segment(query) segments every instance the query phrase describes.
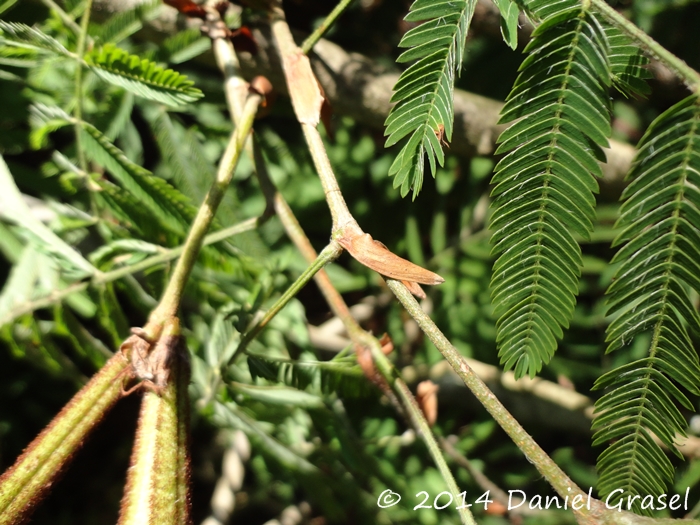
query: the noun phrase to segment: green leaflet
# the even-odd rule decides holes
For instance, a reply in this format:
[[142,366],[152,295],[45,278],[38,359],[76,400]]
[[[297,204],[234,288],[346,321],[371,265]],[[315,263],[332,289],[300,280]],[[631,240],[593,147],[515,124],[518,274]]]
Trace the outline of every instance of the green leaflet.
[[491,226],[493,251],[500,255],[494,266],[491,287],[492,299],[497,317],[497,337],[500,360],[506,369],[513,368],[517,377],[534,376],[551,358],[563,333],[572,317],[582,264],[580,248],[574,239],[574,234],[589,238],[595,214],[596,177],[602,175],[597,161],[604,159],[603,149],[611,132],[607,88],[610,84],[607,40],[604,32],[593,15],[576,2],[565,1],[554,3],[538,0],[527,4],[542,20],[525,50],[528,54],[520,69],[520,73],[502,111],[501,122],[518,121],[501,134],[497,153],[508,153],[495,168]]
[[517,39],[518,19],[520,12],[520,10],[516,2],[512,0],[494,0],[494,3],[498,8],[501,14],[501,32],[505,43],[514,50],[517,48]]
[[[620,497],[663,494],[674,479],[673,466],[666,455],[650,435],[650,430],[672,451],[679,454],[674,444],[677,435],[685,435],[686,421],[675,406],[678,402],[693,411],[693,406],[674,382],[696,395],[700,395],[700,365],[687,328],[700,333],[700,319],[689,294],[691,289],[700,293],[700,190],[700,98],[696,95],[687,98],[660,115],[650,126],[638,146],[638,153],[628,178],[631,182],[623,194],[624,201],[616,227],[624,228],[613,245],[624,243],[614,260],[622,263],[609,289],[609,312],[618,314],[607,329],[608,352],[627,346],[640,334],[651,333],[648,356],[608,372],[597,381],[595,387],[611,389],[596,403],[594,444],[613,442],[598,458],[599,492],[604,496],[617,489],[624,490]],[[648,514],[637,503],[635,511]]]
[[14,6],[14,5],[19,0],[4,0],[0,1],[0,14],[1,14],[9,9]]
[[95,72],[104,80],[150,100],[170,105],[180,105],[195,101],[203,96],[202,92],[194,87],[194,83],[185,76],[171,69],[165,69],[153,62],[131,54],[111,44],[107,44],[85,55],[85,60],[90,67]]
[[387,139],[385,146],[390,146],[405,138],[410,137],[389,169],[389,175],[394,177],[394,187],[399,188],[403,197],[413,188],[413,199],[419,192],[423,183],[425,155],[427,156],[431,171],[434,176],[438,164],[443,165],[444,159],[441,140],[451,141],[453,125],[453,96],[455,75],[461,66],[466,35],[475,7],[475,0],[415,0],[405,20],[423,23],[407,32],[398,46],[410,48],[398,58],[399,62],[418,60],[402,73],[394,88],[391,102],[397,102],[385,122]]
[[[154,176],[151,172],[129,160],[121,150],[112,144],[106,136],[92,124],[81,121],[82,135],[86,155],[93,161],[107,169],[126,191],[121,191],[107,181],[98,181],[104,192],[98,197],[108,204],[112,212],[129,226],[139,229],[150,238],[154,238],[161,227],[183,237],[197,211],[187,197],[162,178]],[[38,132],[46,128],[50,131],[62,122],[73,123],[73,119],[60,108],[36,103],[31,109],[32,124]]]

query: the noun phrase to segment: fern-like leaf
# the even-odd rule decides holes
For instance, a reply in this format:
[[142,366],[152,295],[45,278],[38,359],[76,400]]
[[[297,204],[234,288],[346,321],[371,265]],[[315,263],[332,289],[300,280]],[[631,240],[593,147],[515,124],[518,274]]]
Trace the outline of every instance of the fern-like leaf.
[[180,105],[195,101],[203,96],[202,92],[194,87],[194,83],[185,76],[171,69],[165,69],[153,62],[131,54],[111,44],[107,44],[86,55],[85,59],[89,66],[104,80],[148,99],[170,105]]
[[354,358],[337,358],[331,361],[294,361],[287,359],[264,356],[258,354],[248,353],[248,362],[250,373],[254,380],[259,377],[275,382],[280,382],[292,387],[303,390],[311,386],[324,393],[335,393],[344,397],[365,397],[372,391],[372,386],[367,380]]
[[62,44],[52,37],[35,28],[29,26],[25,24],[8,22],[0,20],[0,45],[25,49],[44,55],[63,56],[68,57],[72,55]]
[[501,134],[497,153],[508,153],[496,166],[493,181],[494,211],[491,222],[493,251],[501,254],[494,266],[491,293],[497,317],[497,338],[500,348],[499,356],[506,369],[514,368],[516,376],[535,375],[550,359],[573,314],[582,262],[580,248],[574,239],[574,233],[588,239],[595,214],[596,176],[602,176],[597,161],[605,159],[602,150],[611,131],[608,106],[609,67],[605,34],[595,18],[580,3],[567,1],[553,3],[537,0],[528,4],[543,20],[525,50],[529,55],[521,66],[520,73],[502,111],[501,123],[521,119]]
[[[617,489],[624,490],[620,497],[663,494],[674,477],[673,467],[661,448],[652,438],[650,430],[671,450],[680,455],[673,444],[677,434],[685,435],[686,422],[674,403],[694,411],[693,406],[675,383],[700,396],[700,365],[688,333],[688,327],[700,334],[700,319],[688,291],[700,292],[700,144],[700,98],[696,95],[687,98],[658,117],[640,141],[637,156],[628,178],[631,182],[623,194],[623,204],[617,226],[623,229],[613,245],[625,243],[612,261],[622,263],[608,291],[610,312],[619,314],[608,328],[608,352],[624,347],[641,333],[650,333],[648,356],[606,373],[596,383],[595,388],[611,388],[596,404],[594,445],[614,441],[597,461],[600,473],[599,492],[604,496]],[[636,511],[647,513],[636,500]]]
[[95,162],[103,166],[130,192],[157,217],[159,222],[165,227],[177,234],[183,235],[196,214],[196,210],[187,197],[163,179],[155,176],[151,172],[132,162],[96,128],[87,122],[82,122],[83,140],[86,154]]
[[389,175],[394,177],[394,188],[400,187],[402,196],[406,195],[412,186],[414,199],[421,189],[424,173],[424,160],[427,155],[432,174],[436,173],[436,162],[443,166],[444,158],[441,139],[451,140],[453,125],[453,95],[455,74],[461,65],[466,35],[475,7],[475,0],[415,0],[405,21],[424,23],[406,32],[398,46],[411,48],[398,56],[399,63],[419,59],[402,73],[395,87],[391,101],[397,103],[386,120],[387,147],[411,135],[390,168]]
[[[91,124],[80,120],[83,143],[86,155],[93,161],[107,169],[111,174],[131,195],[128,200],[132,201],[131,209],[136,201],[153,215],[161,226],[182,237],[196,214],[196,210],[187,197],[163,179],[155,176],[148,170],[134,163],[99,130]],[[29,109],[35,126],[55,126],[62,120],[72,124],[76,121],[59,107],[36,104]]]

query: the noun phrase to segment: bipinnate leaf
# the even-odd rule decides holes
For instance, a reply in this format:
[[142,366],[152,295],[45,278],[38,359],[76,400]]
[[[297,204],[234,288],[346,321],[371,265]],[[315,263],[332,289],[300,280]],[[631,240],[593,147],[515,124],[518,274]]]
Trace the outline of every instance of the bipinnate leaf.
[[[120,525],[186,525],[191,523],[190,510],[189,406],[188,387],[190,373],[188,353],[180,334],[178,319],[171,319],[165,326],[154,348],[141,355],[133,351],[129,352],[134,374],[142,380],[141,386],[145,391],[143,397],[135,441],[118,523]],[[139,362],[140,357],[146,361]]]
[[174,106],[181,105],[198,100],[204,95],[187,77],[171,69],[166,69],[149,60],[131,54],[111,44],[107,44],[92,51],[85,56],[86,63],[104,80],[150,100]]
[[[667,110],[652,123],[638,145],[638,152],[628,177],[630,182],[622,197],[624,201],[616,227],[623,229],[613,245],[623,245],[612,261],[621,263],[609,289],[609,313],[617,314],[607,329],[608,352],[625,347],[643,333],[649,336],[646,356],[608,372],[598,379],[594,388],[609,389],[596,403],[594,444],[611,443],[598,459],[599,491],[603,497],[619,489],[621,498],[665,494],[674,479],[674,469],[666,454],[652,437],[652,433],[671,451],[680,455],[675,445],[676,435],[685,436],[687,424],[677,405],[681,405],[694,412],[694,407],[677,385],[696,395],[700,395],[700,363],[688,331],[700,334],[700,318],[690,292],[700,293],[700,135],[700,97],[694,94]],[[637,512],[648,513],[636,498],[634,505]]]
[[120,353],[116,353],[105,365],[71,400],[41,433],[29,445],[15,463],[0,478],[0,525],[8,525],[21,522],[25,520],[92,431],[121,395],[123,373],[128,365],[127,359]]
[[498,153],[508,153],[495,167],[491,225],[493,252],[500,255],[493,267],[491,291],[497,323],[497,338],[500,360],[506,369],[514,369],[516,377],[533,376],[550,360],[573,314],[582,262],[580,249],[573,235],[589,238],[595,216],[596,177],[602,176],[598,161],[604,159],[603,149],[611,132],[607,88],[610,84],[607,41],[602,28],[584,5],[568,0],[555,3],[537,0],[527,5],[544,17],[525,50],[528,55],[520,67],[520,73],[502,111],[501,122],[517,121],[500,135]]
[[396,102],[385,123],[386,147],[393,145],[405,138],[409,137],[390,168],[389,175],[394,177],[393,187],[401,189],[401,195],[406,196],[412,187],[414,199],[419,192],[423,182],[425,157],[427,156],[431,171],[434,175],[438,164],[442,166],[445,160],[441,141],[451,141],[454,114],[453,107],[454,79],[461,66],[466,36],[475,6],[475,0],[415,0],[405,18],[409,22],[422,22],[404,35],[398,46],[408,48],[398,59],[399,63],[418,60],[402,73],[395,86],[391,101]]
[[[108,171],[127,192],[120,192],[106,181],[102,180],[97,182],[103,189],[105,200],[109,201],[111,209],[127,222],[131,217],[131,221],[144,231],[158,226],[183,236],[197,211],[186,196],[163,179],[154,175],[146,169],[133,162],[98,129],[88,122],[80,121],[84,149],[87,157]],[[37,129],[45,127],[58,127],[61,122],[76,124],[75,120],[59,107],[35,104],[30,109],[33,126]],[[151,222],[140,220],[145,216],[150,216]]]

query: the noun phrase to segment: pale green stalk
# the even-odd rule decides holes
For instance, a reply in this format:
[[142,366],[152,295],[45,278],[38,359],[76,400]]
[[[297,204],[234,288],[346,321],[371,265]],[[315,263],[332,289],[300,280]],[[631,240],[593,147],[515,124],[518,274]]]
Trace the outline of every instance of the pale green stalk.
[[219,205],[232,178],[235,169],[253,124],[256,112],[263,97],[257,94],[251,94],[247,99],[241,120],[231,137],[219,166],[215,180],[198,211],[190,230],[183,249],[183,253],[178,261],[161,300],[158,306],[151,314],[150,321],[156,324],[176,315],[184,288],[200,250],[205,236],[213,220]]
[[301,47],[304,54],[308,54],[314,46],[332,26],[336,20],[347,8],[351,4],[353,0],[341,0],[331,12],[323,21],[319,26],[303,43]]
[[342,253],[342,248],[335,242],[333,241],[323,249],[316,259],[297,279],[272,306],[265,314],[262,319],[246,332],[242,337],[238,347],[230,359],[229,364],[233,363],[237,356],[244,352],[248,345],[267,325],[274,317],[324,266],[335,259]]
[[387,284],[422,330],[435,345],[458,375],[479,401],[506,432],[529,460],[545,478],[561,497],[580,495],[587,496],[559,467],[521,426],[496,397],[486,385],[468,365],[456,348],[452,345],[431,319],[422,309],[414,297],[401,282],[387,278]]

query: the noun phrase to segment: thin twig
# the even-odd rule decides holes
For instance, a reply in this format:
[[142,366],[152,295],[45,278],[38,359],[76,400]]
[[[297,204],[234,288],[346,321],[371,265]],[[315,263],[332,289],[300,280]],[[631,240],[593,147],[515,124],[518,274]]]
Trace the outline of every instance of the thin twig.
[[[454,497],[459,498],[459,490],[441,452],[428,423],[410,391],[390,362],[382,352],[381,346],[376,338],[363,330],[352,317],[341,297],[336,300],[337,291],[329,282],[326,292],[331,299],[328,303],[334,306],[340,306],[339,311],[349,335],[359,348],[369,350],[379,372],[386,383],[390,385],[400,401],[399,410],[403,409],[408,416],[412,425],[423,438],[443,478]],[[329,161],[324,145],[316,126],[300,115],[295,105],[295,111],[301,123],[305,138],[323,187],[333,220],[333,236],[339,234],[348,225],[359,227],[346,204]],[[278,10],[272,26],[277,48],[284,57],[298,53],[282,11]],[[286,219],[289,229],[302,247],[304,252],[309,253],[313,251],[300,237],[305,237],[295,220],[291,221],[291,211],[280,198],[275,198],[276,208],[288,215]],[[467,506],[459,506],[458,511],[462,523],[469,525],[476,524]]]
[[460,466],[465,468],[475,482],[482,490],[487,491],[492,495],[495,501],[507,508],[514,504],[514,508],[508,512],[512,514],[529,515],[540,515],[547,510],[532,509],[521,506],[522,499],[514,498],[511,502],[508,494],[492,481],[482,472],[475,467],[465,456],[455,449],[448,439],[440,438],[439,440],[441,448]]
[[[435,437],[423,413],[410,390],[386,356],[382,352],[375,338],[375,343],[370,345],[372,356],[379,372],[390,385],[400,400],[402,405],[406,412],[415,431],[421,436],[427,447],[431,456],[455,500],[459,501],[460,491],[442,453]],[[468,507],[458,504],[457,509],[462,523],[466,525],[477,525]]]
[[[560,468],[522,427],[501,403],[485,384],[466,363],[462,356],[452,345],[431,319],[421,308],[419,304],[403,284],[389,278],[386,283],[423,331],[443,355],[455,371],[479,401],[506,432],[518,447],[561,497],[580,495],[583,497],[587,496]],[[587,512],[584,508],[580,512]]]
[[332,241],[321,252],[316,259],[297,279],[270,308],[265,314],[262,319],[251,328],[244,333],[238,347],[229,360],[229,364],[233,363],[237,356],[244,352],[248,345],[267,325],[274,317],[311,279],[321,268],[336,258],[342,253],[342,249],[336,242]]
[[301,46],[302,52],[307,55],[319,39],[323,37],[326,32],[330,29],[336,20],[354,0],[341,0],[331,12],[323,21],[315,31],[305,40]]
[[242,77],[240,70],[240,65],[232,44],[231,40],[227,38],[215,38],[212,43],[212,46],[217,64],[224,76],[224,90],[228,106],[234,125],[237,126],[243,112],[243,108],[248,90],[248,84]]
[[158,306],[151,314],[150,321],[156,324],[172,316],[176,315],[184,288],[198,255],[207,231],[211,225],[219,205],[231,180],[245,143],[251,130],[256,113],[262,98],[259,94],[250,94],[245,104],[241,121],[231,137],[219,166],[215,180],[201,205],[193,222],[184,246],[182,257],[179,259],[160,302]]
[[322,185],[332,215],[334,232],[352,223],[356,223],[348,208],[341,191],[329,160],[320,134],[316,128],[309,124],[301,124],[307,144]]

